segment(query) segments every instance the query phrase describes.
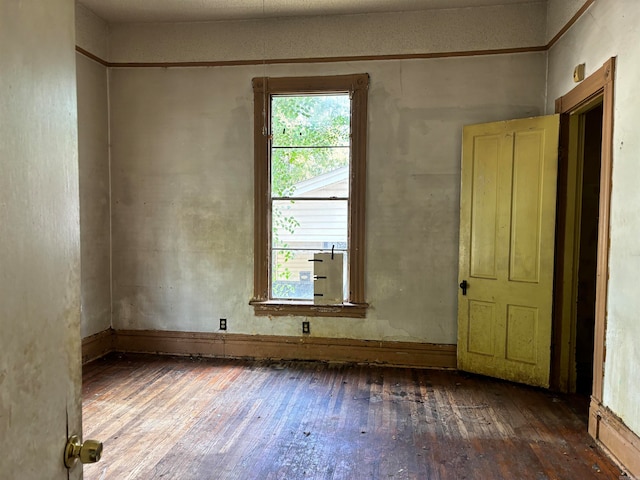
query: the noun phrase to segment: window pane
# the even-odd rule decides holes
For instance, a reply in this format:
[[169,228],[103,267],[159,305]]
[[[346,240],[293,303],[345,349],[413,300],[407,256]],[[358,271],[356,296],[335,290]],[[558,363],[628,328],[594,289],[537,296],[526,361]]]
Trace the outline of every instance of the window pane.
[[350,114],[350,97],[346,94],[332,95],[278,96],[273,96],[271,107],[272,119],[273,146],[277,147],[288,146],[349,146]]
[[272,246],[286,248],[306,248],[321,249],[326,248],[331,249],[331,245],[346,245],[348,234],[347,222],[348,218],[348,202],[344,200],[299,200],[274,200],[272,208]]
[[318,197],[328,197],[332,196],[345,197],[349,196],[349,148],[289,148],[285,149],[277,148],[272,149],[272,177],[271,193],[273,197],[297,196]]
[[284,251],[281,250],[273,252],[272,259],[273,263],[271,285],[271,298],[278,298],[304,300],[313,300],[313,262],[309,261],[313,258],[313,252],[308,251],[296,252],[288,250]]
[[[289,251],[291,250],[274,250],[272,256],[272,269],[271,298],[276,299],[301,300],[313,300],[314,287],[313,283],[314,265],[312,261],[314,254],[318,250]],[[343,273],[344,271],[343,284],[343,298],[347,299],[347,268],[348,264],[347,253],[343,252],[344,258]]]

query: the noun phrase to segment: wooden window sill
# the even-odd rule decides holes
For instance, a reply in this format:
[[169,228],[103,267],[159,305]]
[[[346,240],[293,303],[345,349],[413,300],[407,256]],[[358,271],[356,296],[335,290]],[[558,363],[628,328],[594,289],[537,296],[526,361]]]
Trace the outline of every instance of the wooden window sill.
[[310,302],[302,301],[260,300],[253,300],[249,302],[254,308],[256,316],[298,316],[321,317],[340,317],[365,318],[367,310],[369,306],[367,303],[352,303],[346,302],[342,304],[330,305],[316,305]]

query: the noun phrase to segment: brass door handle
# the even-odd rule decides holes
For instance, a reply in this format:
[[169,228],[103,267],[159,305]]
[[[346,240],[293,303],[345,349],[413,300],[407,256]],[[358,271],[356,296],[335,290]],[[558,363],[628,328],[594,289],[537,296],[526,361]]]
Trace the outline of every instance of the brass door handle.
[[87,440],[82,443],[77,435],[73,435],[68,439],[64,456],[64,463],[66,468],[70,469],[77,463],[78,459],[84,464],[99,462],[103,448],[103,443],[96,440]]

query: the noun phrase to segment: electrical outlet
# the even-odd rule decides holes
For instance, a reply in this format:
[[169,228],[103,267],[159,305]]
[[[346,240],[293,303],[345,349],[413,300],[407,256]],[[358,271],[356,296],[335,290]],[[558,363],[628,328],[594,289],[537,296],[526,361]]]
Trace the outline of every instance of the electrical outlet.
[[223,318],[221,318],[220,321],[219,330],[227,330],[227,319]]
[[310,322],[308,321],[303,321],[302,324],[302,333],[305,334],[310,334]]

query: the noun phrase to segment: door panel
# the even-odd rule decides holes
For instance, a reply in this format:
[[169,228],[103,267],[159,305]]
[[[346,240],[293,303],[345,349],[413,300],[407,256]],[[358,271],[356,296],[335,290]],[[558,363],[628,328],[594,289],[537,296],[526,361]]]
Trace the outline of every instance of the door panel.
[[538,325],[538,309],[530,307],[525,307],[513,305],[507,305],[507,319],[506,358],[513,361],[525,363],[536,364],[536,352]]
[[82,478],[81,465],[68,472],[64,465],[63,458],[68,432],[81,434],[80,295],[80,256],[76,96],[74,2],[69,0],[48,0],[44,2],[2,1],[0,9],[0,58],[2,65],[0,80],[0,153],[0,354],[0,478],[26,480],[67,480]]
[[559,120],[558,115],[469,126],[464,128],[462,161],[459,280],[468,282],[467,294],[458,291],[458,365],[460,369],[538,386],[548,386],[549,381],[557,163]]
[[509,278],[513,281],[530,282],[537,283],[539,279],[540,251],[539,234],[540,230],[542,173],[544,162],[543,152],[540,147],[544,143],[543,132],[538,130],[533,132],[515,133],[513,167],[512,213]]
[[474,301],[471,301],[469,305],[469,315],[467,320],[473,319],[473,322],[468,322],[469,335],[468,336],[468,351],[476,354],[494,356],[494,336],[493,327],[495,324],[495,318],[496,312],[495,303]]
[[473,184],[471,193],[473,206],[472,213],[472,222],[475,226],[471,233],[471,271],[473,276],[492,279],[496,279],[496,224],[498,206],[497,189],[498,181],[497,174],[498,170],[497,165],[499,140],[499,136],[477,137],[473,148],[479,153],[473,169],[472,180]]

